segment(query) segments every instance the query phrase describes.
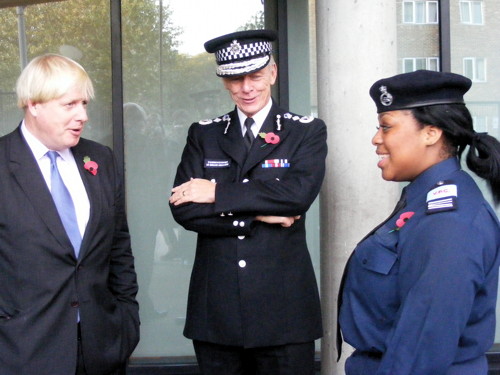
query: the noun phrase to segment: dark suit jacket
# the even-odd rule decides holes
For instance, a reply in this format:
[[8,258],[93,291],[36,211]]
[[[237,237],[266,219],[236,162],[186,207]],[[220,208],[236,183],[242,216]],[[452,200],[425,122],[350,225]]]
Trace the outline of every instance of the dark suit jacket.
[[[79,310],[84,358],[89,375],[107,374],[125,362],[138,342],[139,336],[138,304],[135,299],[137,286],[124,207],[123,187],[110,149],[91,141],[83,139],[72,150],[90,201],[90,217],[82,242],[79,259],[75,258],[74,251],[61,222],[49,191],[34,157],[19,128],[0,139],[0,374],[5,375],[70,375],[75,373],[77,353],[77,314]],[[83,159],[86,155],[99,164],[98,173],[94,176],[83,168]]]
[[[259,132],[273,132],[281,138],[278,144],[267,143],[260,137],[256,138],[247,158],[236,110],[216,119],[192,124],[175,181],[175,187],[193,177],[216,181],[216,202],[212,204],[187,204],[171,208],[175,219],[187,229],[198,233],[198,240],[189,293],[185,334],[188,338],[221,344],[250,347],[258,347],[307,342],[321,337],[322,329],[319,298],[315,276],[306,243],[305,214],[319,192],[325,172],[326,142],[326,126],[322,120],[287,113],[274,105]],[[254,221],[256,215],[303,216],[291,228]],[[278,166],[267,168],[266,161],[278,159]]]

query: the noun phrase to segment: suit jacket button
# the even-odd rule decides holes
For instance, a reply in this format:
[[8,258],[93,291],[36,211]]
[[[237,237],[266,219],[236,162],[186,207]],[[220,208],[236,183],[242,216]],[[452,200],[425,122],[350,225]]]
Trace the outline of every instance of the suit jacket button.
[[241,268],[245,268],[246,266],[246,261],[242,260],[241,259],[238,263],[239,267]]
[[79,302],[77,301],[72,301],[70,305],[74,308],[79,307]]

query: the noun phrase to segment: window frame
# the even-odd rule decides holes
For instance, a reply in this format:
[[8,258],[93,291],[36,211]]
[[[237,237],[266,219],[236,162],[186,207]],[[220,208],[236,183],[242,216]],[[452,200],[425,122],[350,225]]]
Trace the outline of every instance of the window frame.
[[[405,24],[424,25],[428,24],[433,25],[439,24],[439,2],[434,0],[418,0],[420,1],[412,0],[404,0],[402,3],[402,22]],[[419,17],[418,12],[418,6],[423,6],[423,17]],[[408,11],[411,5],[411,15],[408,15]],[[430,11],[432,5],[436,10]],[[433,15],[431,20],[431,14]]]
[[[479,26],[484,25],[484,2],[481,0],[459,0],[460,23],[467,25],[474,25]],[[477,8],[473,5],[479,5],[479,9],[480,14],[479,15],[481,19],[480,22],[475,22],[476,14],[476,10]],[[466,5],[469,19],[467,20],[464,19],[464,7]]]
[[[436,71],[440,71],[440,58],[438,57],[404,57],[406,58],[402,58],[402,73],[405,73],[414,71],[420,69],[432,70]],[[425,62],[425,67],[417,67],[417,63],[419,60],[423,60],[424,64]],[[406,69],[406,64],[411,61],[413,66],[411,71]],[[431,64],[434,64],[436,69],[431,69]]]
[[[487,82],[487,59],[482,57],[463,57],[462,62],[463,75],[467,77],[473,81],[471,82],[479,83],[483,83]],[[468,63],[470,63],[470,67],[467,66]],[[470,70],[470,72],[467,71]]]

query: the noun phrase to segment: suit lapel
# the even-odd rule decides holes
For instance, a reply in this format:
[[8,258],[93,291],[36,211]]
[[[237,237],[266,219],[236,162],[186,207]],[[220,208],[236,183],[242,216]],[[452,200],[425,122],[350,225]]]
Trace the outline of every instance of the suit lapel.
[[92,234],[96,232],[102,205],[101,198],[100,179],[98,174],[94,175],[84,169],[84,164],[83,160],[86,155],[92,158],[92,154],[91,150],[87,150],[85,146],[82,146],[83,142],[81,140],[79,144],[71,149],[74,157],[81,177],[86,190],[90,205],[89,221],[88,221],[80,249],[79,258],[79,262],[86,255],[90,242],[92,238]]
[[63,226],[49,190],[38,165],[31,150],[23,138],[19,127],[14,133],[9,144],[10,162],[10,169],[15,179],[41,219],[58,242],[66,249],[72,249],[72,246]]
[[[234,111],[229,114],[231,123],[227,128],[227,133],[219,137],[218,138],[219,145],[224,152],[226,153],[241,167],[244,163],[246,155],[246,151],[241,131],[241,127],[237,113],[235,109]],[[225,131],[226,127],[225,125],[221,131]]]

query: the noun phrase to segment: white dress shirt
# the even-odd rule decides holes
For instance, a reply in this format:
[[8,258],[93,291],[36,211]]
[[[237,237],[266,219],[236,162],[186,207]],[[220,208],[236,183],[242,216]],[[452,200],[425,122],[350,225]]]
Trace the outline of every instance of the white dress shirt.
[[[79,230],[83,238],[90,214],[90,204],[88,196],[73,155],[70,149],[65,149],[58,152],[60,156],[57,160],[57,166],[62,179],[70,194],[75,207]],[[51,169],[49,157],[45,154],[50,150],[43,144],[28,130],[23,120],[21,127],[22,133],[38,164],[49,190],[51,190]],[[83,159],[79,162],[83,163]]]
[[[270,99],[266,105],[258,112],[252,117],[255,123],[251,127],[253,134],[256,139],[258,134],[259,133],[264,121],[268,115],[272,106],[272,100]],[[241,127],[242,135],[245,136],[246,128],[244,124],[247,117],[238,107],[237,111]]]

